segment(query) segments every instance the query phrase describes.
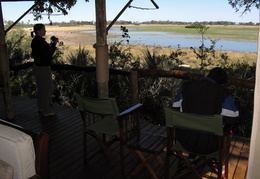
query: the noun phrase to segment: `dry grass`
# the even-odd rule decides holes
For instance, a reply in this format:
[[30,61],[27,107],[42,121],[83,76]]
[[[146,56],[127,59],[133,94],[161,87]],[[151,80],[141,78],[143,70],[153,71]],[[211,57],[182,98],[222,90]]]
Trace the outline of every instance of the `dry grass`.
[[[95,26],[91,25],[84,25],[80,26],[66,26],[62,27],[58,26],[46,26],[47,33],[46,37],[47,41],[53,34],[60,39],[59,40],[64,42],[64,45],[66,49],[65,55],[75,52],[80,47],[87,49],[94,58],[95,54],[95,50],[93,46],[96,40],[95,34],[91,33],[84,33],[81,31],[95,30]],[[135,56],[142,57],[144,51],[148,48],[151,52],[155,51],[158,56],[164,54],[169,55],[172,51],[176,51],[176,49],[169,48],[165,48],[158,46],[156,47],[152,46],[130,45],[131,53]],[[257,53],[243,52],[225,52],[228,56],[230,61],[234,62],[241,61],[239,62],[246,61],[250,64],[256,62],[257,58]],[[192,66],[198,64],[198,60],[196,58],[195,54],[189,49],[182,49],[182,51],[186,51],[187,55],[183,57],[182,61],[186,64],[192,64]],[[32,28],[24,28],[28,33],[32,31]]]

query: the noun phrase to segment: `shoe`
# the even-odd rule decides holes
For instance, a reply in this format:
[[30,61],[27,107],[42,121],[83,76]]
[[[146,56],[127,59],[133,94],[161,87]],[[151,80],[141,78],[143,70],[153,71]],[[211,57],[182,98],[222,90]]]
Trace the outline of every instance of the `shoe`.
[[56,114],[56,112],[52,112],[48,113],[42,113],[43,118],[44,117],[49,117],[57,115]]

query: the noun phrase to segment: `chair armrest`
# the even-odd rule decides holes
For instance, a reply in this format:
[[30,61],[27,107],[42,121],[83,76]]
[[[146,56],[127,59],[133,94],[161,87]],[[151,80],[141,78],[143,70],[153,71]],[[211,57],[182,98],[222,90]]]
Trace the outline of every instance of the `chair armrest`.
[[143,106],[143,104],[139,104],[141,103],[137,104],[120,113],[119,117],[120,116],[123,116],[133,112],[139,109]]
[[120,140],[124,143],[129,140],[134,136],[138,135],[140,131],[140,113],[139,111],[142,106],[142,104],[137,104],[133,106],[121,113],[120,114],[117,118],[120,130]]

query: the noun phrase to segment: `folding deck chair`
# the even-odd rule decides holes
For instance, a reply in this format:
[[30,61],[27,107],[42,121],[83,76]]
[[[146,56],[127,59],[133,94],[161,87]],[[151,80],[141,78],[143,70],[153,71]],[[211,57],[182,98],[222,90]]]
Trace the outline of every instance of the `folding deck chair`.
[[[219,142],[218,151],[214,152],[207,155],[203,155],[198,153],[193,153],[201,157],[200,158],[205,160],[205,164],[208,164],[217,174],[218,179],[224,178],[228,179],[228,170],[229,154],[230,156],[229,150],[231,141],[230,140],[230,132],[223,132],[223,121],[222,116],[218,115],[204,115],[180,112],[169,108],[165,108],[165,113],[167,130],[168,136],[173,134],[174,128],[180,128],[192,130],[201,131],[214,134],[218,136]],[[197,178],[201,179],[202,177],[196,169],[197,165],[191,162],[184,154],[192,153],[183,147],[177,139],[173,145],[173,141],[167,141],[167,157],[169,157],[172,153],[179,158],[196,177]],[[169,173],[169,168],[165,168],[167,169],[166,173]],[[226,168],[223,172],[222,167]],[[169,166],[168,162],[165,166]]]
[[[86,163],[90,156],[87,156],[87,135],[94,137],[106,155],[112,162],[120,167],[120,162],[116,160],[109,148],[115,141],[120,141],[120,157],[124,158],[124,137],[126,132],[129,132],[130,128],[124,131],[119,128],[119,121],[123,121],[130,123],[133,118],[139,118],[139,110],[143,104],[138,104],[121,113],[119,113],[118,107],[115,98],[102,99],[85,97],[75,92],[76,103],[77,101],[78,108],[80,112],[82,120],[83,138],[84,162]],[[120,122],[121,125],[124,122]],[[97,153],[95,153],[92,156],[93,156]]]
[[[126,139],[125,138],[126,143],[125,145],[138,160],[139,162],[133,171],[130,173],[131,177],[135,178],[137,174],[138,174],[143,171],[143,168],[146,168],[154,179],[158,179],[160,175],[164,175],[164,171],[165,163],[166,152],[164,150],[167,146],[167,139],[166,135],[165,135],[158,133],[149,132],[140,130],[140,126],[135,126],[132,134],[130,138]],[[125,163],[123,158],[123,160],[121,160],[122,172],[124,175],[124,167]],[[139,122],[137,117],[135,120],[134,118],[134,123],[139,125],[140,120]],[[156,163],[157,168],[152,165],[152,162]],[[155,126],[153,123],[151,126]],[[158,128],[158,126],[157,125],[156,128]],[[124,125],[119,125],[122,126]],[[128,127],[123,127],[126,128]]]

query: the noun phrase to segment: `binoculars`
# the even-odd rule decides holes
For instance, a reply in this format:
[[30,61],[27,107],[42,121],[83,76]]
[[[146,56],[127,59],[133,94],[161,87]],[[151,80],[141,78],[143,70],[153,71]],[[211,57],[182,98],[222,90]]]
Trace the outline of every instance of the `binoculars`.
[[64,41],[61,41],[59,42],[58,38],[54,36],[51,36],[50,40],[51,38],[51,42],[52,41],[58,40],[56,41],[58,42],[60,46],[65,44],[62,42]]

